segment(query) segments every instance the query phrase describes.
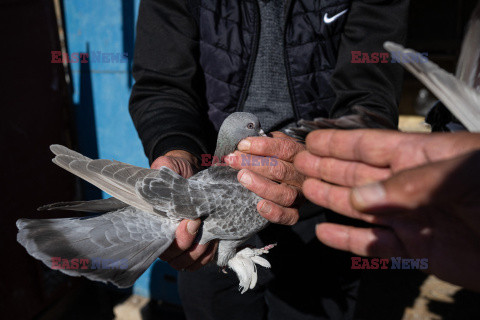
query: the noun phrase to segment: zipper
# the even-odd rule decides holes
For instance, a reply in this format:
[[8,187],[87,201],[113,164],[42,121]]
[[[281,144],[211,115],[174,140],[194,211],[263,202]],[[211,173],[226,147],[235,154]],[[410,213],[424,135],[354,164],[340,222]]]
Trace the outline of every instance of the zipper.
[[300,119],[298,110],[294,96],[293,90],[291,84],[292,80],[291,79],[291,73],[287,48],[286,33],[288,16],[290,12],[290,8],[293,1],[289,0],[286,2],[285,11],[285,17],[283,34],[284,58],[284,63],[286,72],[287,82],[292,108],[294,113],[295,119],[298,122]]
[[247,70],[246,77],[239,100],[237,104],[236,112],[242,112],[245,104],[249,88],[253,74],[255,63],[258,52],[260,31],[260,18],[259,13],[260,9],[257,1],[253,1],[254,5],[254,22],[255,32],[253,38],[253,42],[251,55],[249,59]]

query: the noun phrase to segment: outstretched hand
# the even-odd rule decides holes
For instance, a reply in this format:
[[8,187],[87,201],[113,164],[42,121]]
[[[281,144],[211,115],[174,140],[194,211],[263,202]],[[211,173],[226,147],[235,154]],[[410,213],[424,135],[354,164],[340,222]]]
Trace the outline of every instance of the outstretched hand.
[[[183,220],[177,228],[174,241],[170,246],[159,258],[164,261],[168,262],[171,266],[177,270],[184,270],[193,271],[198,269],[210,262],[214,258],[218,245],[217,240],[202,245],[194,242],[197,233],[201,226],[201,219],[194,220]],[[169,151],[165,156],[158,157],[152,164],[150,168],[155,169],[165,166],[176,172],[184,178],[189,178],[198,171],[198,163],[196,158],[191,154],[182,150]]]
[[323,130],[314,132],[307,137],[307,151],[298,155],[295,161],[296,168],[309,177],[303,184],[303,190],[306,197],[318,205],[329,208],[341,214],[378,225],[371,228],[358,228],[327,223],[317,226],[317,235],[321,241],[332,247],[362,255],[386,257],[400,256],[406,258],[428,258],[430,272],[448,281],[473,289],[480,290],[480,279],[478,272],[480,265],[480,152],[480,135],[467,133],[449,134],[407,134],[395,132],[372,130],[340,131],[335,130]]
[[280,132],[273,132],[271,137],[249,137],[240,142],[235,153],[225,158],[225,162],[233,168],[240,170],[238,174],[238,181],[248,189],[264,199],[257,204],[257,209],[262,216],[274,223],[293,225],[298,221],[298,206],[303,202],[303,196],[301,192],[301,186],[305,177],[295,169],[293,163],[294,157],[300,152],[305,150],[305,146],[299,143],[294,139]]

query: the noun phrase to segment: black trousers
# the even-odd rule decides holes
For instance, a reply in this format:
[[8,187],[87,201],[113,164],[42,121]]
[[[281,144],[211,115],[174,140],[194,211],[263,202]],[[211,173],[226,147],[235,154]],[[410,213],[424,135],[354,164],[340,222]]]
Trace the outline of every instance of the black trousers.
[[312,205],[307,205],[301,208],[301,217],[307,217],[292,227],[271,225],[248,241],[247,244],[258,248],[273,243],[279,243],[266,257],[273,267],[269,270],[258,265],[258,283],[254,289],[240,295],[238,288],[238,280],[234,272],[230,270],[226,275],[216,266],[209,266],[195,272],[179,272],[179,289],[185,313],[188,320],[264,320],[286,320],[349,319],[353,319],[360,280],[359,270],[351,270],[350,255],[327,247],[319,242],[314,233],[315,224],[329,220],[338,219],[339,216],[332,213],[318,212],[322,209]]

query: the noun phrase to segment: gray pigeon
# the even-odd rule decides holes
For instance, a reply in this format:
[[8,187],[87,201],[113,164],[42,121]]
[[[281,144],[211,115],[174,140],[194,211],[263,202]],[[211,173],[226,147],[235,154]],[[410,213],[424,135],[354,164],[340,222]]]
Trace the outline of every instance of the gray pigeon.
[[385,49],[392,53],[400,52],[403,58],[399,61],[402,65],[423,83],[450,111],[469,131],[476,132],[480,132],[480,18],[480,2],[473,13],[469,23],[469,27],[463,42],[462,48],[455,76],[447,72],[425,58],[420,60],[415,58],[421,56],[417,52],[411,49],[406,49],[400,45],[390,42],[384,44]]
[[[17,221],[18,232],[17,240],[34,257],[40,260],[49,267],[54,267],[71,276],[84,276],[91,280],[110,282],[119,287],[129,287],[170,245],[174,239],[176,229],[182,219],[202,218],[203,224],[196,240],[202,245],[214,239],[220,239],[215,263],[222,268],[229,267],[238,275],[241,293],[254,287],[257,281],[256,264],[270,268],[268,261],[260,256],[268,251],[272,246],[259,249],[246,248],[237,252],[240,245],[253,235],[267,226],[268,221],[257,213],[256,206],[260,198],[237,182],[237,170],[221,164],[202,171],[187,180],[165,166],[157,170],[138,167],[113,160],[93,160],[60,145],[52,145],[51,150],[55,154],[54,163],[96,186],[114,197],[109,199],[80,202],[58,203],[39,208],[49,210],[58,209],[101,213],[94,217],[50,219],[21,219]],[[215,154],[219,159],[235,151],[237,144],[246,137],[264,135],[256,116],[248,113],[234,113],[225,120],[220,129]],[[85,264],[77,265],[81,258]],[[62,261],[68,261],[62,268]]]
[[285,130],[287,134],[303,142],[308,134],[312,131],[320,129],[333,129],[350,130],[368,128],[373,128],[382,129],[391,127],[391,122],[387,119],[376,113],[371,111],[367,108],[359,105],[354,105],[352,108],[353,114],[347,115],[337,118],[330,118],[318,117],[311,121],[302,119],[297,122],[297,127],[292,127]]

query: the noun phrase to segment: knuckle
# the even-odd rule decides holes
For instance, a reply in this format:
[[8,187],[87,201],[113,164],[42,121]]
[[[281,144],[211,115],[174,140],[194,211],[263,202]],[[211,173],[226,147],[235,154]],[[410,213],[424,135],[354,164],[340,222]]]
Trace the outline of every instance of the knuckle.
[[282,218],[281,216],[282,212],[280,210],[276,209],[272,209],[272,210],[269,215],[268,220],[269,220],[274,223],[276,223],[278,224],[282,222]]
[[295,225],[298,221],[299,220],[298,211],[294,212],[293,212],[288,215],[288,220],[287,218],[285,224],[288,225]]
[[279,153],[283,159],[288,160],[294,155],[294,148],[293,141],[288,140],[284,139],[279,139]]
[[278,162],[278,165],[269,167],[270,174],[273,179],[274,180],[279,181],[283,181],[285,178],[287,174],[287,169],[285,164],[281,162]]
[[283,187],[284,185],[284,190],[282,200],[282,205],[286,207],[289,207],[294,205],[298,196],[298,191],[295,189],[290,187],[285,184],[282,184]]
[[274,223],[285,225],[295,225],[298,220],[298,214],[296,214],[297,210],[288,210],[287,208],[283,208],[275,205],[269,215],[269,220]]
[[164,157],[159,157],[152,163],[151,168],[156,169],[158,169],[163,166],[168,166],[169,164],[169,159],[168,159]]
[[413,181],[405,181],[405,183],[401,184],[401,187],[400,187],[403,194],[406,198],[410,198],[414,196],[420,191],[421,187],[418,183],[416,183]]
[[262,196],[268,196],[269,191],[269,187],[268,180],[264,179],[258,178],[256,174],[251,174],[252,178],[252,182],[247,188],[258,195]]
[[312,167],[312,171],[318,175],[322,176],[323,175],[324,167],[325,165],[328,169],[328,162],[326,161],[321,161],[323,160],[319,157],[315,156],[311,156],[310,158]]
[[275,219],[275,223],[286,225],[290,226],[295,224],[298,220],[298,216],[299,215],[295,214],[296,210],[289,210],[286,208],[281,208],[279,206],[272,217]]
[[261,153],[265,152],[268,147],[268,140],[264,138],[258,138],[256,139],[252,139],[252,141],[251,150],[255,150],[255,152]]

